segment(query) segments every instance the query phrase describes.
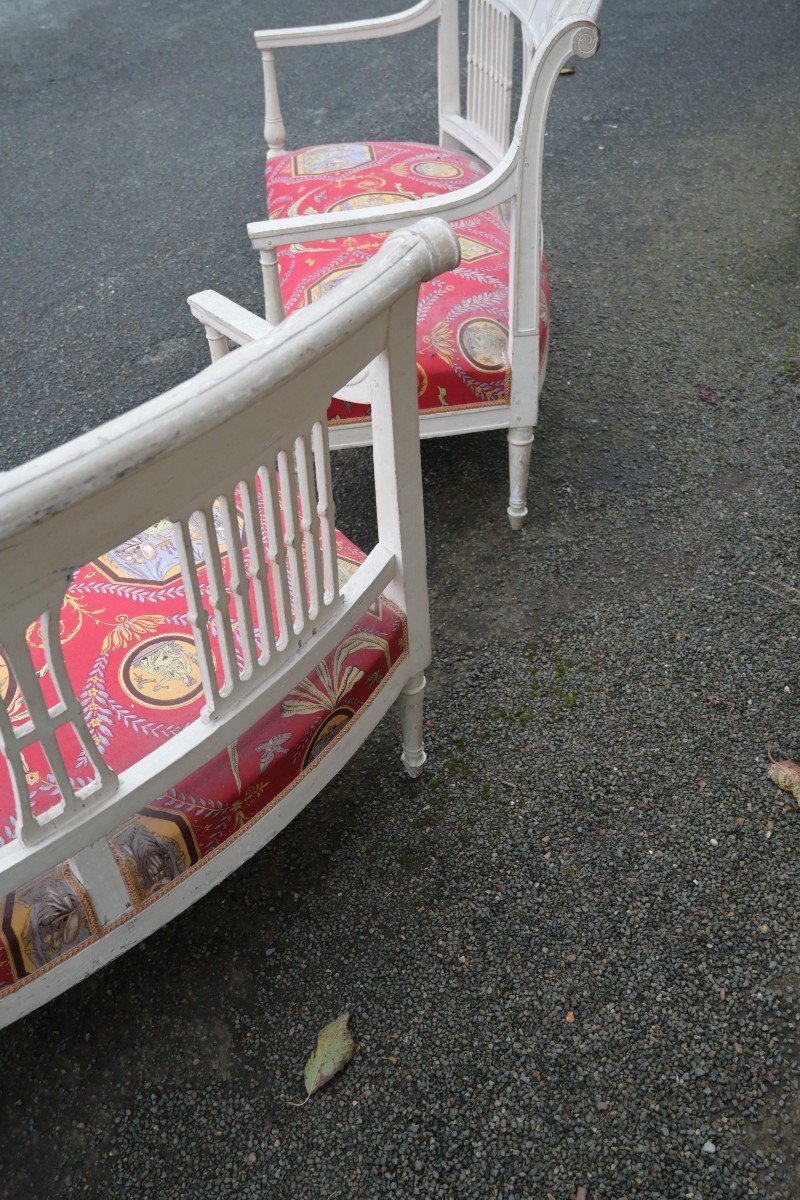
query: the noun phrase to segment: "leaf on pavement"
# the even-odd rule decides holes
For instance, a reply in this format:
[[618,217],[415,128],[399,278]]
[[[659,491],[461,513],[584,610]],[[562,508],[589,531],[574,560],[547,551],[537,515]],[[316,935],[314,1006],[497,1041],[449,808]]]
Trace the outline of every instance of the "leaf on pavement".
[[789,760],[777,760],[772,757],[771,746],[767,746],[767,753],[770,761],[767,771],[769,779],[783,790],[789,792],[800,805],[800,764]]
[[319,1033],[315,1049],[307,1061],[304,1072],[304,1081],[307,1093],[307,1099],[324,1086],[349,1062],[353,1055],[355,1047],[348,1025],[349,1021],[349,1013],[345,1012],[325,1026]]

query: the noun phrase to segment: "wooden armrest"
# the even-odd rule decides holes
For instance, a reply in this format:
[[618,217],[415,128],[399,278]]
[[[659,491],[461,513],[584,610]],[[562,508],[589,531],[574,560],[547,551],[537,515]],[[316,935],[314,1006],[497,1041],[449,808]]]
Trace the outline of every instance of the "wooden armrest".
[[192,313],[203,325],[208,326],[238,345],[245,345],[258,340],[275,327],[270,323],[215,291],[207,290],[188,297],[187,301]]
[[338,213],[310,214],[294,217],[284,217],[248,223],[248,234],[255,250],[270,250],[280,245],[318,240],[331,240],[360,233],[378,233],[404,227],[424,217],[439,216],[451,222],[498,205],[515,194],[518,140],[516,136],[511,146],[497,167],[481,179],[455,192],[388,206],[384,205]]
[[[265,335],[276,327],[212,289],[189,296],[187,302],[193,314],[206,328],[213,360],[227,352],[227,347],[215,349],[213,335],[229,340],[240,346],[252,343]],[[366,406],[372,405],[373,387],[371,380],[371,364],[359,371],[355,378],[337,392],[338,397],[349,402]]]
[[377,18],[325,25],[256,31],[254,35],[257,47],[262,50],[270,50],[281,47],[334,43],[384,37],[416,29],[440,16],[440,0],[420,0],[420,2],[407,10]]

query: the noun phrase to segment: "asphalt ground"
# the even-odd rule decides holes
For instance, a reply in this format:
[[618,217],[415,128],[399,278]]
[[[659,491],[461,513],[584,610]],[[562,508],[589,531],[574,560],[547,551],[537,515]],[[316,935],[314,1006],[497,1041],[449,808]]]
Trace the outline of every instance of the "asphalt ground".
[[[553,339],[524,533],[512,534],[505,519],[506,449],[500,434],[427,443],[422,451],[436,658],[430,673],[428,769],[417,783],[401,774],[395,728],[388,720],[330,788],[267,850],[142,947],[2,1035],[0,1196],[330,1200],[423,1197],[586,1200],[788,1200],[800,1194],[798,1089],[800,810],[765,778],[765,743],[799,760],[796,585],[800,300],[798,10],[792,1],[608,3],[599,55],[559,82],[547,141],[545,227],[554,293]],[[259,61],[249,39],[254,26],[387,12],[389,5],[152,3],[8,2],[0,12],[3,465],[11,465],[157,393],[205,363],[205,342],[185,309],[185,295],[210,285],[255,308],[259,276],[243,225],[262,212]],[[291,145],[371,136],[434,139],[434,48],[429,30],[396,42],[285,53],[278,62]],[[359,1051],[344,1073],[302,1109],[302,1067],[319,1027],[348,1006]],[[334,459],[339,525],[358,542],[372,534],[370,456],[348,451]]]

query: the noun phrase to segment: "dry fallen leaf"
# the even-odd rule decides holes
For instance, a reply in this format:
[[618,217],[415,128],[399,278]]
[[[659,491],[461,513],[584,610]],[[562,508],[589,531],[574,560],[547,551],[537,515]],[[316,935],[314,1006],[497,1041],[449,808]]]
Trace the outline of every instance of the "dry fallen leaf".
[[776,760],[771,753],[771,748],[768,744],[767,751],[770,762],[767,771],[769,779],[780,788],[790,793],[800,805],[800,765],[790,760]]
[[[355,1049],[353,1040],[348,1027],[349,1013],[345,1012],[325,1026],[318,1034],[316,1047],[306,1063],[304,1071],[304,1082],[307,1094],[304,1104],[316,1092],[328,1083],[351,1059]],[[293,1105],[297,1102],[288,1101]]]

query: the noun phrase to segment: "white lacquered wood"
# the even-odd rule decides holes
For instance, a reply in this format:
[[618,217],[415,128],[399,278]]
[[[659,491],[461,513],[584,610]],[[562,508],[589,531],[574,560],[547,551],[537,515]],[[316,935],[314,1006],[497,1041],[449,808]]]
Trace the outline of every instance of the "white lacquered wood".
[[[0,733],[18,793],[17,839],[0,848],[0,895],[16,889],[69,858],[106,919],[120,916],[121,892],[102,840],[113,828],[231,744],[316,666],[383,592],[403,605],[408,621],[408,654],[397,674],[394,694],[430,661],[414,360],[414,316],[419,282],[458,263],[458,241],[442,222],[423,221],[417,229],[389,238],[375,258],[354,273],[337,290],[163,396],[0,478],[0,642],[29,708],[30,721],[16,729],[0,704]],[[58,620],[45,617],[40,628],[60,700],[47,708],[25,644],[25,628],[41,614],[57,614],[70,577],[78,567],[164,516],[173,521],[206,702],[202,716],[117,777],[107,768],[92,741],[63,663]],[[376,358],[381,365],[376,376],[387,386],[373,390],[379,540],[340,591],[337,584],[333,499],[325,416],[330,390]],[[35,740],[43,744],[62,794],[62,803],[43,817],[34,816],[20,770],[22,748]],[[69,723],[96,762],[95,784],[75,792],[58,747],[56,730]],[[200,525],[221,680],[212,654],[206,609],[187,527],[191,514]],[[266,584],[267,570],[272,572],[281,628],[273,629]],[[222,571],[215,514],[220,522],[231,565],[227,584]],[[261,588],[257,631],[247,601],[251,579]],[[236,510],[242,508],[250,560],[245,560]],[[264,501],[266,528],[262,530],[256,488]],[[303,552],[309,561],[308,584],[302,566]]]
[[459,143],[446,131],[443,121],[445,117],[461,115],[461,88],[459,50],[459,0],[441,0],[441,7],[437,33],[437,60],[440,145],[456,149]]
[[229,346],[227,337],[221,331],[210,324],[205,324],[206,337],[209,345],[209,353],[211,361],[214,362],[229,352]]
[[340,43],[350,41],[368,40],[410,32],[436,19],[439,14],[441,0],[422,0],[417,5],[398,13],[365,20],[338,23],[316,26],[256,31],[254,36],[257,47],[262,51],[269,48]]
[[[274,323],[256,315],[213,290],[208,290],[189,297],[187,302],[193,314],[205,327],[217,330],[220,338],[224,338],[226,345],[229,340],[240,346],[247,345],[268,333]],[[348,383],[338,390],[337,394],[341,399],[354,404],[369,405],[372,393],[369,378],[371,364],[364,368]],[[212,350],[212,362],[216,358]]]
[[[427,410],[419,413],[419,435],[421,439],[445,437],[496,430],[509,429],[511,413],[509,405],[480,406],[476,405],[456,410]],[[334,424],[329,430],[329,438],[332,451],[372,445],[373,438],[370,420]]]
[[276,325],[284,319],[285,313],[280,283],[279,265],[276,252],[274,247],[266,247],[260,250],[260,257],[265,305],[265,316],[270,325]]
[[272,49],[266,48],[261,50],[264,84],[265,106],[264,136],[267,144],[267,159],[274,158],[282,152],[285,142],[285,129],[280,104],[275,65],[275,57]]
[[510,475],[510,496],[507,512],[512,529],[517,530],[521,528],[527,513],[526,490],[534,433],[533,428],[512,427],[508,435]]
[[423,733],[424,719],[424,697],[426,682],[424,674],[420,673],[409,680],[400,697],[399,707],[403,745],[402,761],[410,777],[415,778],[421,774],[426,758]]
[[[514,24],[511,10],[500,0],[469,0],[469,38],[467,56],[467,90],[465,119],[461,128],[464,142],[487,161],[493,164],[500,160],[509,143],[513,73]],[[451,113],[448,128],[452,129],[452,117],[459,118],[460,113]]]
[[[462,110],[459,55],[458,0],[435,0],[394,15],[363,21],[298,29],[257,32],[256,43],[263,50],[284,46],[322,44],[399,34],[434,20],[437,24],[439,139],[442,146],[464,146],[490,168],[484,178],[449,193],[392,205],[258,221],[247,226],[251,242],[261,255],[268,322],[279,320],[277,270],[271,257],[279,246],[385,232],[412,224],[423,213],[455,221],[507,202],[511,213],[509,328],[512,391],[503,419],[464,415],[461,411],[419,415],[420,436],[444,436],[497,425],[527,430],[536,426],[544,369],[538,350],[543,142],[551,94],[561,69],[571,56],[592,57],[600,43],[596,22],[601,0],[469,0],[465,103]],[[511,111],[515,25],[520,28],[523,51],[522,100],[512,134]],[[331,436],[331,447],[369,444],[368,422],[337,426]],[[510,456],[514,474],[509,489],[513,497],[520,491],[520,471],[524,466],[523,493],[527,486],[529,455],[525,456],[514,442]],[[368,405],[369,381],[363,378],[336,392],[340,399]],[[509,516],[515,528],[520,526],[524,501],[509,500]],[[216,327],[230,336],[230,324],[224,320]]]
[[238,345],[245,345],[269,333],[272,327],[271,323],[214,291],[208,290],[189,297],[187,302],[193,315],[206,327],[211,327]]
[[91,897],[94,914],[99,924],[105,926],[121,917],[132,908],[131,900],[117,863],[107,841],[102,839],[75,852],[68,863],[79,882]]

